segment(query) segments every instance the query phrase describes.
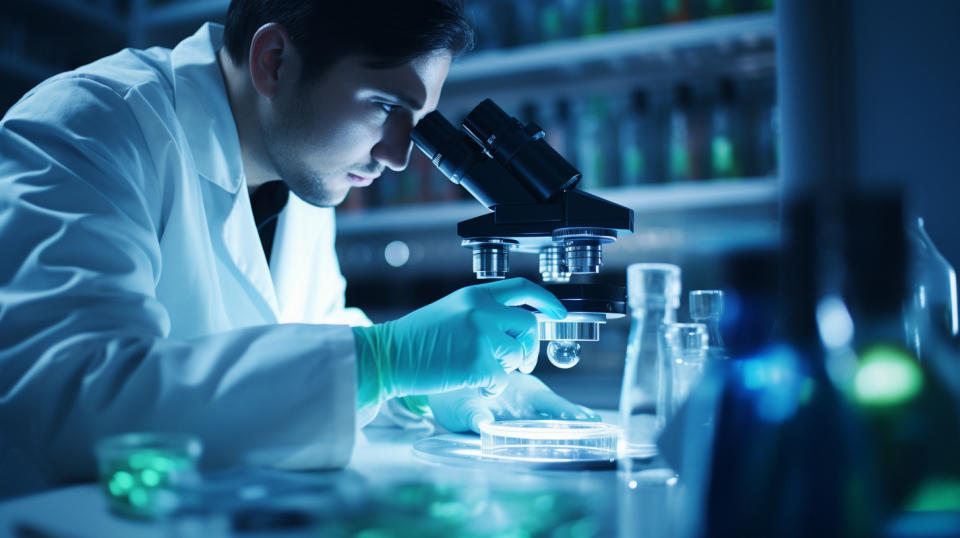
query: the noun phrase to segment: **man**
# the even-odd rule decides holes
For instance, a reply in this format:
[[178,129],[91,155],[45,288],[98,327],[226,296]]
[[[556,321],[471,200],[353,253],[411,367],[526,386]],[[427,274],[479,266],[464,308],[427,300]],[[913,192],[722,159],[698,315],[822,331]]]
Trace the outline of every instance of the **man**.
[[[252,464],[304,469],[340,467],[348,462],[356,428],[370,422],[381,403],[433,414],[440,424],[455,430],[476,429],[478,423],[520,408],[524,415],[589,417],[588,411],[559,398],[529,374],[539,348],[534,315],[511,305],[528,304],[558,319],[566,314],[558,299],[523,278],[464,288],[399,320],[375,326],[343,304],[344,285],[333,250],[333,209],[351,188],[369,185],[385,168],[404,169],[411,149],[410,130],[436,104],[452,59],[470,46],[473,34],[453,0],[323,2],[303,0],[235,0],[230,6],[225,29],[208,24],[173,49],[127,50],[42,83],[13,107],[0,123],[0,385],[0,496],[94,477],[93,443],[108,434],[137,430],[190,432],[203,438],[206,466]],[[284,207],[261,244],[247,190],[279,179]],[[499,400],[478,397],[480,387],[503,393]],[[394,398],[428,394],[399,404]]]

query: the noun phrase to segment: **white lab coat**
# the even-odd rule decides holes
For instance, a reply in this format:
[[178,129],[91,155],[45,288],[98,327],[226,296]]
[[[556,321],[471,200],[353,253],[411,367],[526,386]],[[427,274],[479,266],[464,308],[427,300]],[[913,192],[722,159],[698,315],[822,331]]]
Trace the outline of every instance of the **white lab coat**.
[[208,24],[173,49],[127,50],[42,83],[12,108],[0,125],[0,497],[95,476],[94,442],[111,433],[142,430],[191,432],[203,438],[206,465],[260,464],[290,468],[342,467],[349,459],[356,427],[371,419],[376,409],[356,415],[356,372],[352,333],[346,325],[317,325],[322,322],[368,323],[363,314],[343,307],[344,283],[334,254],[334,210],[313,207],[293,197],[279,220],[271,275],[255,229],[242,167],[238,137],[215,54],[222,42],[222,27]]

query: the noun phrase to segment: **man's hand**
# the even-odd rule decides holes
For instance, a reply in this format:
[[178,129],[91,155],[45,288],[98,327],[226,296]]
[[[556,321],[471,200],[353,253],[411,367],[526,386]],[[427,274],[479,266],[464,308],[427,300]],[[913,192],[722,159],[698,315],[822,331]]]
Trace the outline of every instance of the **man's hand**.
[[497,420],[526,419],[570,419],[599,421],[600,417],[588,408],[574,404],[556,394],[541,381],[533,376],[514,372],[509,375],[509,384],[502,394],[495,398],[483,398],[474,389],[462,389],[455,391],[430,395],[427,400],[435,419],[439,425],[453,432],[471,431],[478,432],[481,423]]
[[507,373],[521,367],[526,371],[531,370],[539,351],[539,342],[536,317],[532,312],[514,306],[529,305],[558,320],[566,317],[566,311],[559,299],[541,287],[525,279],[516,278],[498,282],[465,287],[398,320],[368,327],[354,327],[357,354],[358,380],[358,399],[361,406],[398,396],[430,394],[454,390],[464,387],[484,387],[497,394],[507,386]]

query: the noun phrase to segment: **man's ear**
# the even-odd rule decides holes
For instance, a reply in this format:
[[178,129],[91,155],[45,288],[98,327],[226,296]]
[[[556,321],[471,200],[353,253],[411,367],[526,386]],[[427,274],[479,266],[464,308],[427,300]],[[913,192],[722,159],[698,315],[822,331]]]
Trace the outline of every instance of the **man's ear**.
[[291,76],[289,72],[295,63],[294,55],[296,54],[291,40],[285,28],[277,23],[268,23],[258,28],[251,41],[250,52],[248,63],[253,84],[257,91],[265,97],[272,98],[276,94],[282,75]]

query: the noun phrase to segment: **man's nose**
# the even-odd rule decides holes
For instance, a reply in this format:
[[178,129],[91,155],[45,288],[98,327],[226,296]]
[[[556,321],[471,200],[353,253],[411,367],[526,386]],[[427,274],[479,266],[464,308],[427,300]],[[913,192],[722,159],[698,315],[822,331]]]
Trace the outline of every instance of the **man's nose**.
[[413,123],[410,118],[405,118],[406,114],[393,114],[384,125],[381,140],[371,149],[371,154],[374,159],[394,171],[402,171],[407,167],[413,143],[410,136],[413,127]]

